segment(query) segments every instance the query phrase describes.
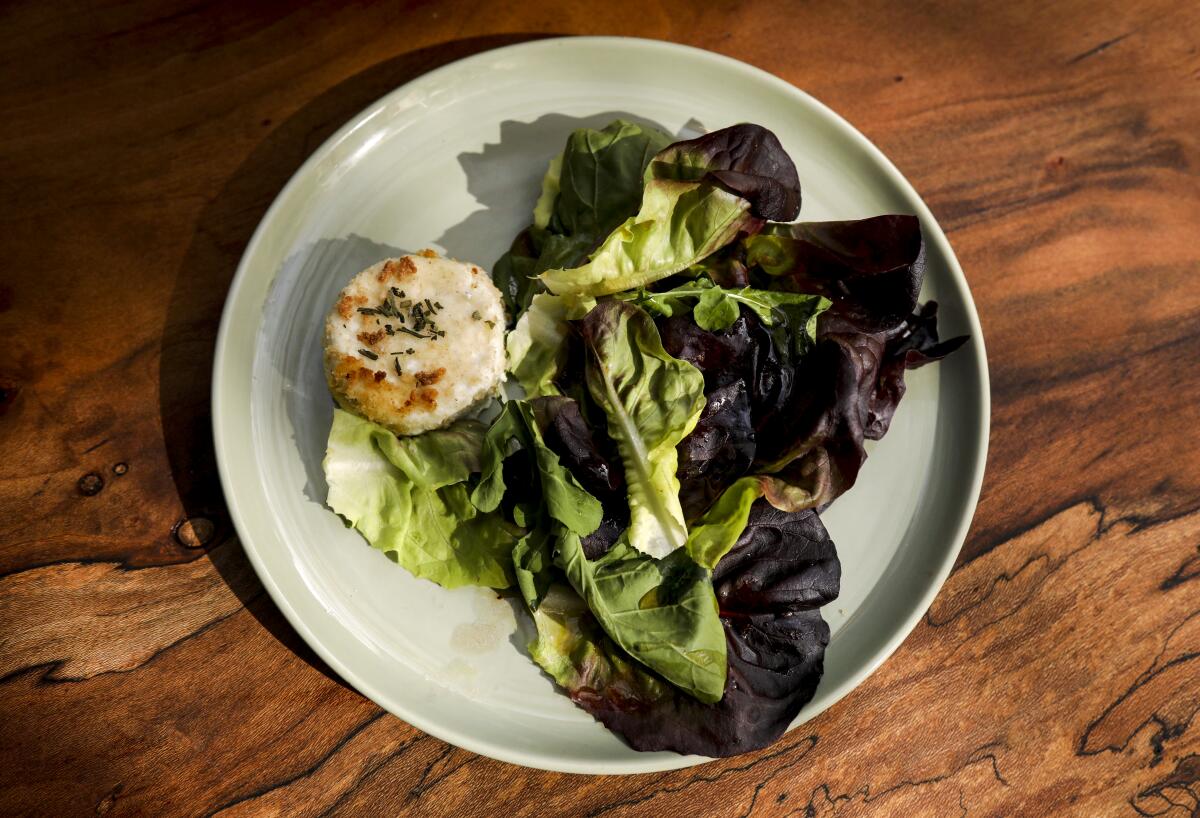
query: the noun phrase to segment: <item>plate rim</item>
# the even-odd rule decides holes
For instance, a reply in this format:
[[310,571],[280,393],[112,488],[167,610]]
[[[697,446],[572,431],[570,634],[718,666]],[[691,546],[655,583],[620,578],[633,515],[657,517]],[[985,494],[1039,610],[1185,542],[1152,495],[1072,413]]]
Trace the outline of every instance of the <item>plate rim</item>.
[[211,400],[212,432],[218,475],[231,520],[242,548],[262,584],[287,621],[324,662],[359,693],[406,723],[449,744],[505,762],[548,771],[588,774],[635,774],[679,769],[716,760],[705,756],[682,755],[672,758],[630,751],[633,755],[619,762],[591,762],[556,758],[548,754],[536,755],[462,733],[425,718],[420,711],[387,698],[342,661],[316,636],[276,582],[267,563],[255,547],[234,488],[234,476],[224,442],[228,435],[225,418],[233,401],[222,374],[231,353],[230,338],[234,307],[249,278],[250,261],[258,252],[269,224],[302,178],[308,176],[339,143],[385,108],[393,100],[441,77],[516,51],[555,50],[567,44],[664,52],[707,61],[770,86],[818,113],[873,160],[900,192],[913,201],[929,242],[937,245],[946,262],[950,283],[961,301],[979,381],[977,398],[979,405],[967,500],[957,511],[953,531],[948,527],[944,557],[930,574],[922,595],[912,601],[909,616],[895,627],[882,646],[840,684],[823,692],[817,708],[803,711],[803,721],[790,724],[788,731],[815,717],[845,697],[890,658],[925,615],[956,563],[977,509],[989,448],[991,405],[990,379],[985,344],[977,309],[963,270],[939,222],[911,183],[875,144],[842,116],[811,95],[782,78],[749,63],[705,49],[662,40],[616,36],[565,36],[530,40],[479,52],[428,71],[389,91],[350,118],[307,157],[273,199],[247,243],[231,281],[222,310],[213,359]]

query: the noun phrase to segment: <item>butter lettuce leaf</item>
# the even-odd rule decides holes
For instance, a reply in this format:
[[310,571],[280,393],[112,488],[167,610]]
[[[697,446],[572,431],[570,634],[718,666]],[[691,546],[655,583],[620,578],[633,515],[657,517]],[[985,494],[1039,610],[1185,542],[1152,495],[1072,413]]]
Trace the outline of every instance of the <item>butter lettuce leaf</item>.
[[591,398],[605,413],[609,435],[615,441],[622,461],[631,517],[629,540],[634,548],[653,557],[663,557],[684,544],[687,532],[680,503],[676,445],[695,428],[705,403],[703,375],[693,366],[666,353],[652,318],[638,307],[618,301],[604,301],[578,322],[587,352],[586,381]]
[[720,185],[750,202],[754,216],[775,221],[790,221],[796,218],[800,211],[801,192],[798,174],[794,164],[773,132],[759,125],[742,123],[705,134],[694,139],[676,142],[655,156],[646,173],[654,178],[685,180],[706,180]]
[[[693,267],[742,235],[755,235],[767,219],[794,219],[799,210],[800,189],[796,168],[772,132],[754,124],[739,124],[694,139],[676,142],[657,153],[646,166],[644,188],[637,213],[614,229],[583,265],[546,269],[539,278],[552,292],[603,295],[644,286]],[[736,317],[731,305],[710,294],[704,299],[703,312],[726,326]]]
[[588,262],[577,267],[548,269],[539,276],[543,284],[553,292],[599,296],[644,286],[686,269],[733,241],[743,232],[754,232],[762,223],[750,213],[750,202],[710,183],[654,180],[646,184],[639,211],[614,230],[591,256]]
[[693,523],[686,544],[686,549],[696,563],[707,568],[714,568],[739,539],[746,527],[753,505],[764,493],[763,483],[757,476],[739,478],[722,493],[712,507]]
[[324,463],[329,507],[353,525],[371,544],[415,575],[449,588],[472,584],[502,589],[512,584],[511,555],[516,533],[499,515],[482,513],[470,502],[465,481],[477,467],[485,428],[475,421],[461,421],[451,428],[400,439],[382,427],[340,409],[335,409]]
[[565,341],[568,329],[566,301],[563,297],[540,293],[533,296],[530,304],[506,339],[507,366],[509,371],[524,390],[526,398],[560,394],[553,381],[559,370],[566,352]]
[[533,225],[538,228],[544,229],[548,227],[560,190],[560,180],[564,155],[560,154],[552,160],[543,178],[541,191],[533,212]]

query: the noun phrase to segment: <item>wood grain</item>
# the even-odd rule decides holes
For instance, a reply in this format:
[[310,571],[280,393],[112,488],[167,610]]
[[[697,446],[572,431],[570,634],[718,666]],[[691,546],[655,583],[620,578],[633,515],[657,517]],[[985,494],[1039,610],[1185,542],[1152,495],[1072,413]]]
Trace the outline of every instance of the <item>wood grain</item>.
[[[959,815],[1200,816],[1200,178],[1200,9],[1179,2],[962,4],[654,2],[482,4],[413,4],[13,4],[0,11],[0,271],[0,725],[0,812],[37,815]],[[530,37],[576,33],[631,34],[687,42],[746,60],[784,77],[839,110],[897,162],[945,225],[974,289],[988,343],[994,393],[991,449],[982,502],[960,563],[921,625],[889,662],[842,702],[766,751],[678,772],[625,778],[575,777],[518,769],[450,747],[389,716],[335,679],[288,628],[259,585],[231,531],[215,474],[207,417],[213,340],[227,285],[250,233],[292,170],[347,117],[398,84],[458,57]]]

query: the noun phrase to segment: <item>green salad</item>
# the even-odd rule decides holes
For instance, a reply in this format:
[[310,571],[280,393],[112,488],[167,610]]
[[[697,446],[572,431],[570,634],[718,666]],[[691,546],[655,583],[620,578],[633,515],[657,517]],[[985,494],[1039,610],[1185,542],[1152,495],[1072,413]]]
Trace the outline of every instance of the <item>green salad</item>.
[[[917,217],[897,214],[843,222],[797,222],[802,199],[796,168],[773,132],[743,123],[683,142],[634,122],[616,121],[602,129],[577,129],[549,164],[532,219],[492,270],[509,325],[504,341],[508,396],[419,434],[403,435],[365,418],[339,397],[325,459],[329,506],[400,567],[449,589],[472,584],[516,594],[537,628],[528,654],[574,701],[635,749],[727,756],[767,746],[783,733],[818,687],[830,631],[819,610],[839,594],[841,563],[818,514],[853,485],[866,457],[864,440],[882,438],[903,395],[905,370],[942,358],[967,339],[937,340],[936,303],[919,303],[925,251]],[[387,304],[357,308],[393,337],[406,317],[389,295]],[[421,317],[450,316],[440,302]]]

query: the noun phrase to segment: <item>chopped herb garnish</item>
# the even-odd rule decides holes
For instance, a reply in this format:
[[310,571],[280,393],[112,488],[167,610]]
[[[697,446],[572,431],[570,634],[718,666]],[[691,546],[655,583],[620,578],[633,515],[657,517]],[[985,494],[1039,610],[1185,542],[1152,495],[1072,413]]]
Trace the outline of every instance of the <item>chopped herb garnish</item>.
[[403,297],[404,295],[402,291],[397,287],[394,286],[390,288],[391,293],[397,297]]
[[412,354],[414,353],[414,349],[410,347],[406,350],[407,355],[408,354]]
[[477,310],[472,312],[471,317],[472,319],[477,321],[482,320],[482,314]]
[[433,314],[435,311],[434,307],[427,297],[424,301],[425,307],[426,305],[426,310],[429,314]]
[[377,314],[378,312],[375,308],[367,307],[357,307],[358,312],[362,314],[367,315]]
[[385,324],[384,327],[386,333],[390,336],[394,335],[394,330],[392,324]]
[[368,349],[362,348],[357,351],[363,356],[371,360],[377,360],[379,355]]
[[495,322],[491,320],[486,320],[485,323],[488,327],[489,329],[493,329],[495,326]]
[[398,359],[394,359],[394,368],[397,375],[398,376],[402,377],[402,372],[400,364]]
[[440,302],[434,302],[434,305],[433,305],[436,309],[440,311],[440,310],[444,309]]
[[419,338],[425,338],[429,337],[411,329],[407,327],[399,327],[398,329],[402,332],[406,333],[412,336]]

